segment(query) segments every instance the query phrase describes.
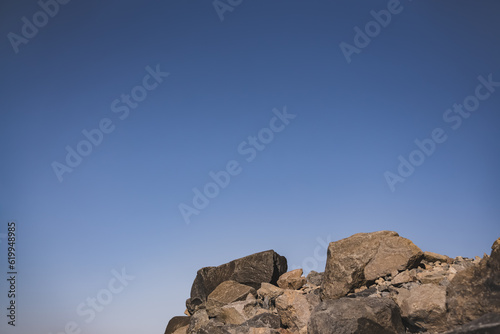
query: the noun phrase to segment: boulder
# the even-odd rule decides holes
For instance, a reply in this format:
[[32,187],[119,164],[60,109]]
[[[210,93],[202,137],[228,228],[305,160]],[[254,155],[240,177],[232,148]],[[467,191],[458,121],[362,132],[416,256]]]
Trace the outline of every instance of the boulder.
[[375,334],[397,334],[404,333],[405,329],[402,322],[399,309],[392,299],[387,298],[372,297],[368,298],[344,298],[333,300],[326,300],[316,307],[312,313],[308,326],[308,334],[362,334],[366,333]]
[[432,252],[425,251],[423,254],[423,259],[429,262],[441,262],[445,263],[450,262],[453,260],[447,256]]
[[448,328],[446,320],[446,287],[440,286],[433,284],[424,284],[412,288],[408,290],[403,288],[397,290],[398,294],[394,298],[400,308],[403,319],[410,329],[421,331],[425,329],[429,331],[436,332],[442,331]]
[[193,283],[191,290],[191,296],[186,302],[186,304],[189,314],[193,314],[198,307],[205,304],[208,296],[218,285],[225,281],[232,280],[245,285],[258,289],[263,282],[274,284],[276,285],[279,277],[287,271],[287,262],[285,257],[281,256],[272,250],[269,250],[244,257],[216,267],[206,267],[199,270]]
[[168,324],[165,331],[165,334],[171,334],[175,332],[180,328],[184,327],[189,326],[190,322],[190,317],[188,316],[176,316],[171,319]]
[[256,296],[256,292],[255,289],[249,286],[241,284],[235,281],[229,280],[230,281],[225,281],[220,284],[210,294],[207,299],[206,307],[209,316],[214,318],[217,309],[223,306],[233,302],[246,300],[249,294]]
[[478,318],[485,314],[493,312],[500,313],[500,238],[495,241],[492,247],[492,251],[490,257],[485,257],[477,264],[471,266],[457,273],[448,286],[447,291],[448,321],[450,325],[455,326],[462,325]]
[[307,282],[316,286],[321,286],[322,282],[323,282],[323,277],[324,273],[320,273],[313,270],[307,276]]
[[278,286],[283,289],[288,289],[297,290],[301,288],[306,282],[306,278],[302,277],[303,271],[302,269],[296,269],[281,275],[277,282]]
[[477,319],[473,321],[451,331],[446,332],[445,334],[500,334],[500,313],[488,313]]
[[284,293],[276,299],[276,308],[282,324],[293,332],[301,333],[307,333],[307,324],[309,320],[312,308],[305,294],[300,291],[292,290],[284,290]]
[[401,237],[395,232],[389,231],[380,231],[371,233],[360,233],[352,236],[329,244],[325,271],[322,285],[323,293],[323,299],[333,299],[342,297],[355,289],[367,283],[388,275],[414,267],[419,264],[423,254],[419,248],[409,240]]

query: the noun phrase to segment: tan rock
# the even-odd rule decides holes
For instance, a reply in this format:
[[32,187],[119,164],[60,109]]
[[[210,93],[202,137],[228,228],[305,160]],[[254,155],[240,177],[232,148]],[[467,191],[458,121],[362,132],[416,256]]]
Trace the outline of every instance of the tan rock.
[[253,317],[256,313],[256,302],[241,301],[231,303],[220,308],[216,317],[217,321],[219,321],[225,324],[230,324],[239,325],[243,323]]
[[276,307],[282,323],[293,332],[302,333],[307,333],[307,326],[311,313],[311,306],[308,301],[306,295],[299,291],[291,290],[285,290],[283,294],[276,299]]
[[262,284],[259,290],[257,290],[257,293],[260,298],[264,299],[266,296],[273,300],[275,299],[282,294],[283,294],[284,290],[274,285],[267,283],[262,283]]
[[189,325],[185,325],[187,326],[181,327],[179,328],[172,333],[173,334],[187,334],[188,329]]
[[399,306],[403,317],[407,319],[410,324],[426,329],[429,331],[435,331],[439,332],[447,329],[446,314],[446,288],[433,284],[425,284],[411,288],[410,290],[404,289],[398,289],[398,294],[394,299]]
[[232,302],[245,300],[249,294],[256,295],[256,292],[254,288],[244,285],[234,281],[225,281],[215,288],[210,294],[207,299],[207,310],[209,317],[215,317],[218,311],[217,309]]
[[402,271],[413,268],[419,263],[423,255],[422,251],[409,240],[401,237],[396,232],[388,231],[381,231],[372,233],[360,233],[347,238],[329,244],[327,255],[327,260],[322,288],[323,292],[323,299],[339,298],[370,281],[374,281],[378,278],[387,276],[396,271]]
[[286,273],[280,276],[277,282],[278,286],[283,289],[288,289],[297,290],[301,288],[306,282],[306,278],[302,277],[303,271],[302,269],[297,269]]
[[425,260],[429,262],[443,262],[447,263],[450,258],[447,256],[432,252],[426,252],[428,251],[424,252],[424,260]]
[[395,285],[400,284],[417,281],[416,280],[416,275],[415,270],[406,270],[402,272],[401,272],[397,275],[394,278],[391,282],[391,284]]

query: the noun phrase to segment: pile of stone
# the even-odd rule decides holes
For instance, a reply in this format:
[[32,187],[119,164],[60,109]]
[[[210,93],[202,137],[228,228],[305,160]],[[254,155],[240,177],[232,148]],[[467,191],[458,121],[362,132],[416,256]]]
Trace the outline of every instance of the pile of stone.
[[186,302],[186,316],[173,317],[168,324],[165,334],[346,334],[354,333],[365,334],[433,333],[460,334],[500,334],[500,238],[493,243],[491,255],[472,259],[458,257],[454,259],[435,253],[423,252],[411,241],[401,237],[395,232],[381,231],[372,233],[362,233],[331,243],[328,248],[325,273],[311,272],[304,278],[302,268],[288,272],[286,258],[271,250],[255,254],[215,267],[207,267],[199,270],[192,286],[191,297]]

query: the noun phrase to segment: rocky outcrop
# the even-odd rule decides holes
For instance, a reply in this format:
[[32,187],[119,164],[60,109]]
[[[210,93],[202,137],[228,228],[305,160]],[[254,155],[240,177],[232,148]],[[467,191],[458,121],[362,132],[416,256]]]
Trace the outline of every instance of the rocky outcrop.
[[199,269],[191,290],[191,297],[187,303],[189,316],[172,318],[167,327],[165,334],[322,334],[326,333],[389,334],[393,333],[500,334],[500,238],[493,244],[491,255],[472,259],[457,257],[452,259],[447,256],[429,252],[423,252],[409,240],[401,237],[396,232],[383,231],[372,233],[362,233],[331,243],[328,249],[326,269],[324,273],[312,272],[305,278],[301,269],[286,272],[286,259],[273,251],[268,251],[251,255],[217,267]]
[[401,237],[396,232],[386,231],[381,231],[372,233],[359,233],[345,239],[330,243],[328,249],[324,280],[322,286],[324,299],[333,299],[342,297],[353,290],[379,278],[411,268],[418,265],[423,255],[422,251],[409,240]]
[[189,313],[193,314],[198,306],[204,305],[209,294],[220,284],[225,281],[231,280],[258,289],[263,282],[275,284],[280,276],[287,271],[287,262],[285,257],[281,256],[272,250],[258,253],[235,260],[217,267],[206,267],[199,270],[192,286],[191,293],[191,297],[185,302]]

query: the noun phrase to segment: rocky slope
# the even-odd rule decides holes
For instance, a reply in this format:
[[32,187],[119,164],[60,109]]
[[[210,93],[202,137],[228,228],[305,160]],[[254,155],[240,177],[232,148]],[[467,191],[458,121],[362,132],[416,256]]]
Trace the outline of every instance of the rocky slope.
[[500,238],[493,243],[491,255],[473,259],[459,257],[452,259],[443,255],[422,251],[412,242],[391,231],[380,231],[372,233],[360,233],[332,243],[328,247],[326,268],[324,273],[311,272],[304,278],[301,268],[288,272],[286,258],[271,250],[255,254],[215,267],[207,267],[199,270],[193,284],[190,297],[186,302],[186,316],[171,318],[164,334],[346,334],[350,333],[385,334],[399,333],[500,334]]

